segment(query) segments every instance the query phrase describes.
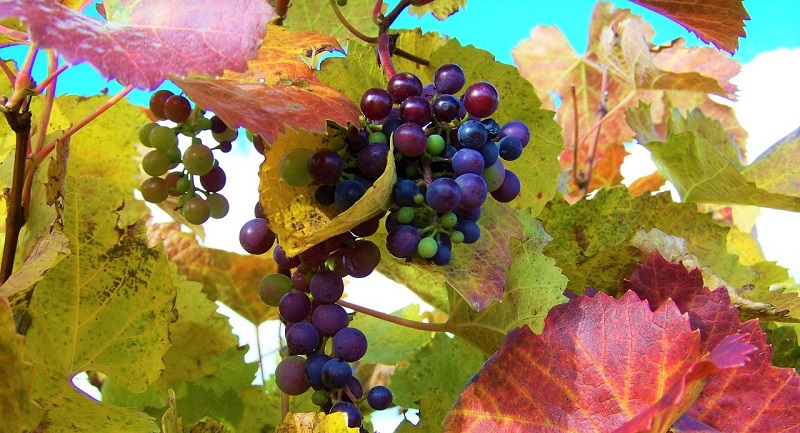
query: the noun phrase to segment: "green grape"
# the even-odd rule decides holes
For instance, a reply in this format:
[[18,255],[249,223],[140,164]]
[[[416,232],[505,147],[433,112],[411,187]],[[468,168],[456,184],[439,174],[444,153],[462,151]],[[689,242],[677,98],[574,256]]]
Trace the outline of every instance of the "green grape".
[[141,184],[140,189],[143,197],[147,202],[156,203],[160,203],[167,199],[169,194],[167,185],[164,179],[157,177],[152,177],[147,179]]
[[499,159],[493,165],[483,170],[483,176],[485,181],[487,185],[487,190],[490,192],[497,190],[502,184],[505,178],[505,169],[503,165]]
[[171,128],[160,125],[157,125],[151,129],[148,138],[150,145],[156,149],[166,151],[170,148],[177,145],[177,137],[175,133]]
[[460,231],[453,231],[451,235],[450,236],[451,241],[456,244],[461,243],[464,241],[464,234]]
[[142,160],[142,166],[144,170],[148,175],[156,177],[160,176],[166,173],[171,163],[169,156],[164,152],[160,150],[154,150],[147,153]]
[[413,198],[414,203],[418,205],[420,205],[424,203],[425,199],[424,195],[420,194],[416,194]]
[[337,5],[342,7],[347,5],[348,0],[336,0]]
[[429,258],[433,257],[436,253],[438,249],[438,244],[433,237],[425,237],[420,240],[417,248],[417,252],[421,257],[425,258]]
[[415,216],[414,208],[408,206],[404,206],[399,209],[397,213],[397,221],[401,224],[407,224],[411,223]]
[[171,147],[165,151],[166,154],[169,158],[171,163],[176,163],[181,161],[181,154],[180,149],[176,146],[172,146],[174,147]]
[[174,196],[178,196],[187,191],[180,191],[177,189],[177,185],[180,180],[186,178],[182,172],[169,172],[165,178],[165,181],[168,187],[169,195]]
[[277,307],[282,296],[292,289],[292,283],[290,278],[282,274],[275,273],[264,276],[258,284],[258,294],[261,300],[267,305]]
[[196,144],[188,147],[183,155],[183,163],[186,170],[190,173],[196,175],[203,175],[209,172],[214,166],[214,157],[212,151],[207,146],[200,144]]
[[253,133],[248,130],[245,130],[245,135],[248,141],[253,142]]
[[214,193],[209,195],[206,200],[210,208],[210,217],[216,219],[220,219],[226,216],[229,211],[229,204],[227,200],[223,195],[218,193]]
[[139,133],[139,137],[140,141],[144,146],[149,147],[154,147],[150,144],[149,137],[150,131],[155,127],[159,125],[156,123],[152,122],[144,125],[140,128]]
[[223,131],[224,132],[216,133],[212,132],[212,137],[219,143],[227,141],[232,143],[238,136],[238,130],[230,127]]
[[204,223],[209,219],[211,210],[209,205],[206,200],[196,196],[191,198],[185,203],[181,209],[181,213],[189,223],[198,225]]
[[205,117],[199,117],[196,122],[196,129],[199,130],[206,130],[210,129],[211,125],[211,120]]
[[427,137],[427,142],[426,149],[427,153],[431,155],[439,155],[444,150],[446,145],[443,136],[436,134]]
[[184,176],[182,177],[176,181],[176,184],[175,189],[182,194],[189,192],[190,189],[192,189],[192,182],[186,177]]
[[[329,399],[326,392],[322,390],[316,390],[312,395],[311,399],[313,404],[318,405],[316,406],[321,406],[328,402],[330,400]],[[342,0],[338,0],[338,2],[344,1]]]
[[194,191],[189,192],[183,193],[179,199],[178,203],[178,207],[180,208],[184,206],[190,199],[194,197]]
[[302,148],[294,148],[284,154],[279,163],[279,169],[280,177],[289,185],[295,187],[303,187],[309,185],[313,180],[308,168],[308,159],[313,153],[310,149]]
[[330,144],[332,150],[337,151],[337,152],[342,150],[346,148],[347,144],[345,140],[340,136],[333,139]]
[[445,228],[450,228],[455,227],[456,223],[457,225],[458,220],[457,216],[452,212],[448,212],[444,214],[443,214],[440,221],[441,221],[441,226]]
[[373,132],[373,133],[369,135],[368,140],[369,143],[379,143],[388,144],[388,139],[384,133],[380,132]]

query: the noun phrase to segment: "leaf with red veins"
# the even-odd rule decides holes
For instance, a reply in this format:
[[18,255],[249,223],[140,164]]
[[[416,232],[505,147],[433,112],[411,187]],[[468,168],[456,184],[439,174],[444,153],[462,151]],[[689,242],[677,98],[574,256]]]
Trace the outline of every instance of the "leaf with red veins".
[[631,0],[633,2],[671,19],[693,33],[697,34],[700,39],[732,54],[737,50],[739,37],[745,37],[745,21],[751,19],[743,5],[742,0],[708,0],[699,2],[695,0]]
[[333,37],[314,32],[292,32],[278,26],[269,26],[266,42],[258,50],[258,58],[249,62],[247,71],[243,73],[227,72],[218,79],[196,77],[182,78],[170,77],[176,84],[199,105],[212,111],[230,126],[241,126],[272,143],[285,131],[287,126],[293,129],[321,133],[326,133],[326,119],[342,125],[359,122],[360,110],[347,96],[320,81],[303,59],[325,52],[342,52],[342,48]]
[[667,302],[653,313],[634,293],[628,292],[617,300],[603,293],[590,297],[582,296],[553,308],[549,312],[542,335],[536,335],[527,327],[518,328],[508,334],[501,349],[485,364],[481,372],[465,389],[445,420],[445,431],[454,432],[519,431],[555,432],[571,431],[590,432],[607,432],[620,427],[646,410],[659,425],[671,425],[701,391],[704,377],[720,368],[741,364],[749,347],[734,339],[719,347],[725,355],[701,358],[699,333],[690,330],[688,318],[682,315],[673,302]]
[[27,25],[32,41],[38,43],[41,48],[53,48],[69,63],[74,64],[87,61],[107,78],[116,78],[120,83],[150,89],[157,87],[168,75],[183,76],[190,74],[221,75],[225,69],[243,71],[247,65],[246,61],[254,56],[264,34],[265,27],[274,15],[274,10],[264,0],[232,0],[224,2],[185,0],[121,0],[105,2],[109,20],[105,22],[82,14],[52,0],[9,0],[0,3],[0,18],[14,16],[18,17]]

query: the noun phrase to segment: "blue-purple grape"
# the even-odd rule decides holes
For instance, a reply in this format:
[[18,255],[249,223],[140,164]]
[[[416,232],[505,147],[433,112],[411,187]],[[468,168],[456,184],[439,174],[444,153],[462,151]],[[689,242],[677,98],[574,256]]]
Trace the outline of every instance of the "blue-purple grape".
[[486,183],[480,175],[472,173],[466,173],[457,177],[455,181],[458,185],[461,191],[461,200],[459,203],[459,207],[466,209],[473,209],[480,208],[487,198],[488,192]]
[[346,361],[351,362],[357,361],[363,357],[367,350],[368,345],[366,336],[357,328],[348,327],[337,332],[333,338],[332,346],[336,356]]
[[492,140],[487,140],[487,142],[480,148],[478,150],[481,154],[484,160],[485,167],[488,167],[494,164],[498,160],[499,154],[499,150],[497,145]]
[[394,201],[399,206],[414,206],[414,196],[420,193],[420,189],[416,182],[401,177],[396,183],[394,189]]
[[312,278],[310,282],[310,290],[315,300],[323,304],[330,304],[334,303],[340,299],[343,293],[344,285],[342,278],[333,271],[323,270],[316,273]]
[[388,408],[392,405],[393,399],[393,394],[387,387],[379,385],[380,386],[375,386],[368,392],[367,399],[368,403],[373,409],[378,410],[384,410]]
[[338,358],[333,358],[324,364],[321,370],[321,375],[325,386],[334,389],[340,389],[345,387],[352,377],[352,369],[349,364],[345,360]]
[[318,352],[310,355],[306,358],[305,367],[305,376],[309,384],[315,389],[321,389],[326,387],[322,379],[322,366],[332,358],[323,353]]
[[389,147],[387,144],[379,143],[374,143],[368,145],[359,152],[356,160],[358,169],[365,177],[375,181],[385,170],[387,162],[387,156],[389,152]]
[[242,227],[239,234],[240,245],[250,254],[258,255],[266,253],[271,248],[275,241],[276,237],[274,232],[269,228],[265,219],[259,218],[255,218],[245,223]]
[[486,143],[488,135],[485,127],[478,120],[468,120],[459,126],[457,135],[458,137],[458,142],[464,147],[474,149],[478,149]]
[[530,131],[528,127],[523,122],[519,121],[510,121],[501,127],[499,137],[501,138],[507,136],[514,136],[522,142],[522,146],[525,147],[528,145],[530,138]]
[[428,205],[436,211],[440,213],[451,211],[457,208],[461,200],[461,191],[457,183],[452,179],[443,177],[434,180],[428,187],[425,194],[425,200]]
[[507,161],[512,161],[518,159],[522,154],[523,149],[522,142],[517,138],[513,136],[507,135],[498,141],[499,155],[500,157]]
[[324,304],[316,307],[313,312],[311,322],[320,333],[325,336],[331,337],[341,330],[345,328],[349,325],[349,317],[345,309],[337,304]]
[[463,242],[469,244],[475,243],[480,237],[481,232],[479,226],[475,222],[468,220],[463,220],[456,225],[456,229],[463,234]]
[[327,148],[323,148],[316,151],[309,157],[307,162],[308,170],[314,180],[319,183],[324,184],[331,184],[336,182],[342,174],[344,166],[344,161],[338,153],[331,149]]
[[335,194],[335,202],[340,211],[345,211],[354,205],[366,192],[366,187],[361,182],[352,179],[348,179],[337,186]]
[[[452,165],[454,176],[458,176],[467,173],[481,174],[484,169],[484,159],[480,152],[476,150],[468,148],[459,149],[452,158]],[[490,142],[485,145],[490,145]]]
[[360,411],[353,403],[342,401],[333,405],[329,412],[334,413],[341,412],[347,414],[348,424],[348,428],[359,428],[362,423],[362,415]]
[[516,174],[509,170],[505,170],[505,174],[504,179],[500,187],[491,192],[492,197],[499,202],[509,202],[518,196],[521,190],[521,186],[520,181]]
[[343,255],[343,262],[347,273],[355,278],[362,278],[371,274],[380,262],[381,253],[379,248],[372,242],[368,240],[359,240],[354,243],[352,247],[348,248]]
[[432,102],[432,114],[439,122],[448,123],[457,118],[462,108],[461,100],[450,94],[442,94]]
[[280,390],[289,395],[298,395],[302,394],[310,388],[310,385],[306,379],[305,374],[305,364],[306,360],[300,356],[288,356],[281,361],[276,368],[275,373],[276,384]]
[[319,345],[320,335],[318,331],[311,323],[304,322],[297,323],[286,331],[286,340],[288,348],[292,354],[301,355],[307,355],[313,353]]
[[311,302],[306,293],[296,290],[291,290],[281,297],[279,304],[279,315],[287,322],[300,322],[304,320],[311,311]]
[[420,240],[420,235],[415,227],[401,224],[393,228],[388,234],[386,240],[386,245],[389,252],[394,256],[400,258],[409,258],[416,252],[418,244]]
[[465,83],[465,74],[463,69],[459,65],[452,63],[441,65],[434,73],[433,83],[437,91],[441,93],[454,94],[460,91],[463,87]]

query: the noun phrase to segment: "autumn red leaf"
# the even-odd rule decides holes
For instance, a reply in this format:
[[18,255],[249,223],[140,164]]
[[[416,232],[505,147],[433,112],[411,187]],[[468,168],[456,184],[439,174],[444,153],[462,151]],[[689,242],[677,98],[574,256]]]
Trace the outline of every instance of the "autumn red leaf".
[[[508,334],[501,349],[492,357],[459,398],[445,420],[445,431],[459,432],[514,431],[552,431],[611,432],[631,421],[639,425],[670,426],[691,404],[703,386],[702,379],[722,369],[743,365],[752,346],[743,343],[741,337],[728,338],[706,357],[701,351],[699,333],[691,331],[688,319],[669,301],[653,313],[634,293],[628,292],[617,300],[603,293],[590,297],[582,296],[553,308],[549,312],[542,335],[536,335],[527,327],[518,328]],[[666,431],[662,429],[619,431]]]
[[750,19],[741,0],[715,0],[699,2],[695,0],[630,0],[633,2],[665,16],[698,35],[700,39],[732,54],[738,49],[738,39],[745,36],[745,21]]
[[[122,0],[105,4],[108,22],[89,17],[51,0],[11,0],[0,3],[0,17],[18,16],[27,26],[31,39],[41,47],[56,49],[67,63],[90,62],[104,77],[115,78],[121,83],[149,89],[156,87],[169,75],[184,76],[191,73],[207,75],[221,75],[225,69],[242,71],[247,67],[246,60],[254,56],[264,33],[266,25],[274,15],[274,10],[263,0],[232,0],[216,5],[212,1],[173,0],[169,1],[149,0]],[[215,8],[217,13],[209,13],[209,7]]]
[[344,52],[335,38],[315,32],[292,32],[278,26],[269,26],[267,40],[258,50],[258,57],[249,63],[249,68],[245,73],[227,72],[218,79],[198,77],[171,77],[197,104],[212,111],[231,126],[241,126],[254,133],[262,136],[269,142],[274,142],[287,126],[293,129],[325,134],[328,119],[342,125],[359,122],[360,109],[342,93],[323,83],[314,75],[314,71],[302,58],[313,59],[316,55],[327,52]]
[[[702,392],[687,413],[690,418],[723,432],[734,431],[782,432],[800,430],[800,412],[795,405],[800,397],[800,377],[794,369],[771,366],[771,346],[766,344],[766,337],[754,319],[740,325],[737,309],[731,305],[727,290],[722,287],[712,291],[704,287],[700,269],[687,270],[682,264],[669,263],[657,252],[653,252],[634,272],[630,280],[625,282],[625,287],[648,300],[651,310],[674,304],[683,312],[688,314],[692,329],[699,330],[701,335],[701,350],[713,347],[733,335],[744,335],[748,343],[757,349],[750,356],[750,361],[743,367],[726,371],[708,378]],[[688,429],[683,431],[704,431]]]

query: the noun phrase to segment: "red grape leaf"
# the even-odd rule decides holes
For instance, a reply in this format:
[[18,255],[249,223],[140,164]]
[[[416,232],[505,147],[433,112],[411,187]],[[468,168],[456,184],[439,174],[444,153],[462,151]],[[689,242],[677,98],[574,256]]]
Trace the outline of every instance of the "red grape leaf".
[[248,71],[241,73],[227,71],[220,79],[196,77],[181,78],[171,77],[173,81],[201,106],[214,112],[230,126],[241,126],[271,142],[275,142],[279,135],[285,132],[287,126],[295,130],[303,130],[318,133],[326,133],[326,118],[342,125],[359,122],[360,109],[342,93],[323,83],[314,74],[314,70],[303,61],[303,57],[312,58],[319,53],[343,51],[335,38],[315,32],[295,33],[278,26],[269,26],[267,41],[258,49],[258,58],[248,63]]
[[477,377],[466,388],[445,420],[445,430],[455,432],[512,431],[554,431],[607,432],[619,427],[644,412],[646,418],[668,426],[690,405],[703,386],[702,378],[720,369],[743,364],[752,347],[733,338],[709,356],[703,357],[699,344],[699,333],[690,330],[688,320],[671,301],[654,312],[633,293],[628,292],[617,300],[603,293],[590,297],[583,296],[551,309],[546,320],[543,335],[536,335],[527,326],[509,332],[500,351],[491,357]]
[[221,75],[225,69],[242,71],[246,69],[246,60],[254,56],[267,24],[275,12],[264,0],[233,0],[225,2],[224,6],[212,1],[176,0],[169,1],[149,0],[121,0],[106,2],[105,6],[109,19],[108,23],[89,17],[51,0],[11,0],[0,3],[0,17],[17,16],[27,25],[32,41],[38,43],[41,48],[54,48],[69,63],[89,62],[104,76],[117,79],[121,83],[149,89],[157,87],[168,75],[184,76],[191,73],[210,75]]
[[744,22],[750,18],[742,3],[742,0],[716,0],[699,2],[695,0],[630,0],[633,2],[667,17],[681,25],[688,30],[697,34],[700,39],[732,54],[737,50],[739,37],[745,37]]

